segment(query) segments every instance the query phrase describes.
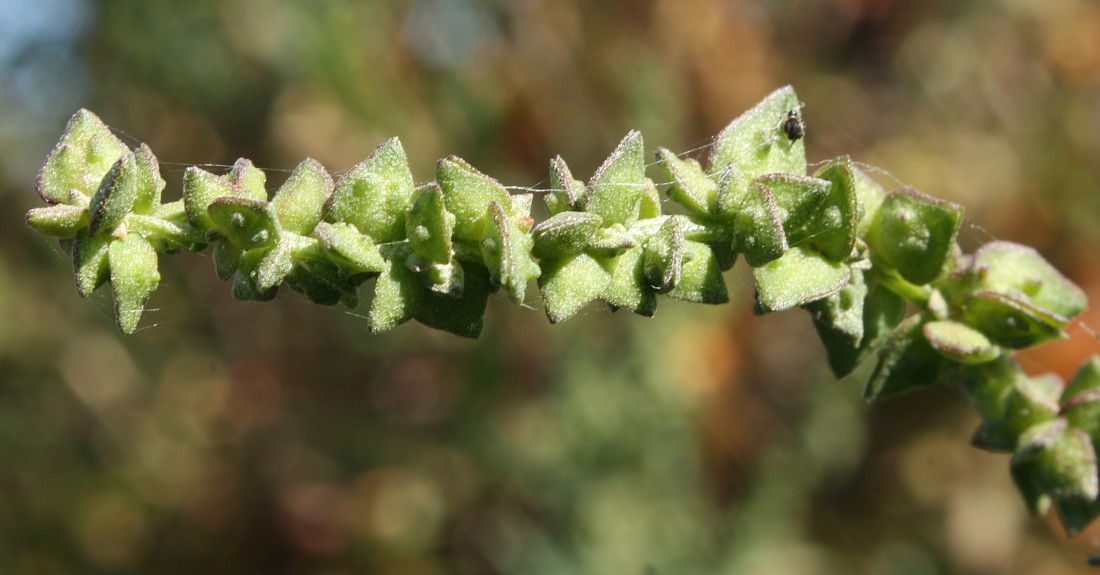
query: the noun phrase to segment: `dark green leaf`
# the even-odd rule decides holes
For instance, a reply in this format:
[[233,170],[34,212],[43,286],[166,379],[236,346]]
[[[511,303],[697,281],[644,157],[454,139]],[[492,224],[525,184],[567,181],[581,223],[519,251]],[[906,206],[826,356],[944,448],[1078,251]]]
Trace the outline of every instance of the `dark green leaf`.
[[490,289],[490,283],[487,270],[478,264],[463,265],[464,288],[460,297],[453,297],[428,291],[424,293],[415,310],[415,319],[425,325],[464,337],[471,338],[478,338],[483,330],[485,313]]
[[1062,414],[1072,426],[1083,431],[1095,440],[1100,438],[1100,387],[1084,391],[1078,392],[1062,404]]
[[923,314],[909,317],[895,328],[882,344],[879,354],[879,359],[865,392],[865,397],[872,401],[879,401],[937,383],[941,377],[946,362],[929,344],[922,334],[922,327],[928,317]]
[[852,348],[858,348],[863,338],[864,330],[863,309],[868,290],[863,271],[858,269],[851,269],[851,276],[849,282],[837,292],[807,305],[807,309],[813,314],[815,325],[820,330],[825,329],[841,338]]
[[[300,262],[285,279],[288,285],[294,290],[307,296],[311,301],[320,305],[333,305],[341,302],[349,308],[354,308],[358,303],[357,288],[358,282],[351,281],[341,274],[339,269],[331,263],[325,262]],[[342,224],[348,226],[360,237],[356,228],[350,224]]]
[[984,421],[972,440],[975,446],[991,451],[1013,452],[1017,449],[1022,434],[1031,427],[1054,419],[1059,412],[1058,397],[1062,388],[1061,382],[1055,377],[1030,377],[1023,373],[1017,364],[1004,356],[992,362],[968,366],[960,373],[964,390]]
[[[1068,535],[1072,537],[1082,533],[1100,514],[1100,501],[1094,499],[1090,500],[1078,498],[1062,498],[1055,501],[1055,507]],[[1100,564],[1100,560],[1089,564],[1094,566]]]
[[[815,326],[826,349],[831,370],[838,377],[844,377],[850,373],[873,351],[879,346],[904,317],[905,300],[880,284],[872,283],[868,286],[866,296],[858,303],[854,300],[862,290],[858,285],[863,282],[855,279],[864,275],[861,271],[853,269],[853,280],[838,293],[810,304],[810,309],[815,315]],[[861,325],[858,329],[850,323],[858,309],[861,316]],[[855,338],[857,333],[861,336],[857,342]],[[835,317],[834,324],[827,323]]]
[[1100,480],[1097,476],[1096,457],[1092,443],[1088,436],[1080,430],[1069,427],[1064,419],[1060,418],[1036,426],[1026,432],[1021,439],[1021,446],[1012,457],[1012,475],[1021,491],[1036,491],[1050,496],[1056,500],[1068,498],[1089,501],[1095,500],[1100,490]]
[[288,286],[293,290],[304,295],[314,304],[330,306],[340,302],[344,295],[339,289],[323,278],[311,272],[304,266],[296,266],[285,279]]
[[242,252],[232,286],[232,296],[239,300],[261,302],[270,301],[276,297],[279,287],[277,283],[265,289],[260,289],[257,283],[260,273],[260,268],[264,263],[271,249],[254,249]]
[[213,259],[217,276],[223,281],[231,278],[237,271],[239,266],[243,251],[242,249],[227,242],[218,242],[214,245],[213,254]]
[[708,243],[716,259],[720,269],[724,272],[730,269],[736,264],[738,253],[734,247],[732,241],[724,241],[722,242]]
[[976,410],[983,420],[998,420],[1004,417],[1006,405],[1010,395],[1026,384],[1027,377],[1016,362],[1003,355],[993,362],[968,366],[959,373],[962,388]]
[[376,333],[388,330],[413,318],[428,326],[466,337],[475,338],[480,335],[484,322],[484,315],[490,287],[487,269],[477,264],[463,265],[455,262],[455,274],[462,277],[464,286],[459,296],[434,292],[427,288],[421,275],[408,268],[404,263],[412,251],[407,245],[392,245],[384,253],[387,264],[377,281],[369,315],[372,331]]

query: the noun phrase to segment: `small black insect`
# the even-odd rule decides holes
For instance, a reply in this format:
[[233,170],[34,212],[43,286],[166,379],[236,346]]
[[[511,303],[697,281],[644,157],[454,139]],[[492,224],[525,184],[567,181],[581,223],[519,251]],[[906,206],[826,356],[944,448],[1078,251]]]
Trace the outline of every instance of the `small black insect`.
[[786,111],[786,116],[782,124],[782,129],[786,136],[793,142],[802,138],[805,133],[805,124],[798,110],[791,110]]

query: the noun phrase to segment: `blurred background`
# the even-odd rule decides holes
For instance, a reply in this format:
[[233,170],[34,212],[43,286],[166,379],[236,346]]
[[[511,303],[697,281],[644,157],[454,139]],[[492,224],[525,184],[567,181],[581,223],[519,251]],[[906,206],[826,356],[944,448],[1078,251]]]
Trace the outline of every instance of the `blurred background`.
[[[549,326],[540,309],[517,308],[498,295],[490,303],[486,334],[472,342],[409,324],[378,337],[369,333],[363,311],[316,307],[287,289],[268,305],[234,302],[204,253],[162,258],[163,281],[137,334],[122,338],[114,328],[108,294],[80,300],[58,244],[26,229],[22,214],[38,204],[34,175],[76,108],[94,109],[130,145],[146,141],[159,156],[172,200],[187,164],[225,165],[244,155],[267,169],[275,185],[306,155],[340,174],[392,135],[402,138],[418,182],[432,179],[435,159],[454,152],[507,184],[545,188],[548,159],[560,153],[585,180],[629,128],[641,129],[648,143],[698,155],[724,125],[776,87],[793,83],[804,103],[811,162],[843,154],[883,167],[887,187],[908,185],[968,207],[962,240],[970,248],[995,238],[1030,243],[1100,300],[1100,5],[1092,0],[773,0],[439,0],[296,2],[289,0],[5,0],[0,5],[0,346],[0,572],[19,574],[126,573],[295,574],[1026,574],[1087,573],[1085,555],[1100,552],[1100,530],[1069,541],[1051,518],[1029,518],[1009,479],[1007,458],[968,447],[977,418],[954,390],[924,392],[869,408],[862,402],[860,375],[837,381],[829,373],[805,313],[751,315],[751,276],[740,266],[727,275],[734,303],[710,308],[663,300],[653,320],[593,307],[563,325]],[[1100,344],[1077,324],[1069,340],[1024,356],[1026,369],[1067,374]]]

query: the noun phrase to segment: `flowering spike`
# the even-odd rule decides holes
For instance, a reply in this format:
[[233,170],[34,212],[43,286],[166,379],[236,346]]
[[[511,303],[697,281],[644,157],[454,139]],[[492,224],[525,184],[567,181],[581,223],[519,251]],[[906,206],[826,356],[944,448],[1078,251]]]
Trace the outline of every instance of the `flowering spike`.
[[959,382],[983,421],[971,441],[984,449],[1012,453],[1011,473],[1031,510],[1054,506],[1069,532],[1078,532],[1100,514],[1100,483],[1095,453],[1100,431],[1100,358],[1088,361],[1068,385],[1053,375],[1028,376],[1009,356],[1010,351],[1058,338],[1087,304],[1085,293],[1030,248],[996,241],[965,255],[956,242],[963,208],[910,190],[887,191],[843,156],[807,175],[805,118],[794,90],[783,86],[726,126],[716,138],[706,167],[659,147],[666,195],[681,206],[680,213],[665,214],[657,186],[648,176],[643,137],[631,130],[584,185],[559,156],[551,160],[546,204],[551,216],[540,223],[531,219],[532,194],[516,194],[454,155],[438,161],[434,182],[415,188],[404,149],[396,138],[385,142],[334,184],[319,161],[305,159],[269,201],[264,172],[243,158],[224,176],[190,166],[183,176],[183,200],[164,203],[158,161],[145,144],[129,151],[92,112],[77,111],[39,173],[36,189],[47,205],[27,212],[28,226],[59,239],[72,260],[78,293],[85,296],[110,282],[120,331],[133,332],[158,281],[157,254],[212,246],[217,276],[232,280],[232,294],[241,300],[272,300],[283,283],[319,304],[356,306],[361,285],[374,286],[368,314],[371,331],[382,332],[412,320],[468,338],[481,334],[489,293],[502,288],[516,304],[526,304],[527,285],[536,278],[549,321],[566,321],[594,300],[652,317],[660,294],[690,302],[721,303],[729,298],[722,275],[741,253],[754,270],[757,312],[803,307],[810,311],[835,375],[846,376],[873,352],[878,357],[865,394],[874,401],[946,381]]

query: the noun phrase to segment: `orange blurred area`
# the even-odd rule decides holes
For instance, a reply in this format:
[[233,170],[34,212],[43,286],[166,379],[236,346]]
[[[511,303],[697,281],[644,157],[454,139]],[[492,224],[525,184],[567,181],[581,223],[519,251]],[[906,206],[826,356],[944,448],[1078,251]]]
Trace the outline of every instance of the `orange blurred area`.
[[[775,87],[792,83],[803,101],[811,163],[844,154],[877,167],[887,187],[909,186],[967,206],[961,240],[969,250],[994,238],[1031,244],[1100,302],[1100,118],[1100,4],[1091,0],[807,0],[802,2],[717,0],[397,0],[390,2],[8,0],[0,9],[0,191],[7,206],[0,241],[0,573],[465,574],[1086,574],[1085,555],[1100,552],[1095,529],[1067,543],[1055,522],[1029,518],[1008,474],[1008,459],[967,445],[978,419],[959,393],[937,388],[868,408],[860,397],[869,366],[838,382],[831,376],[806,313],[753,316],[751,272],[739,265],[727,274],[732,304],[708,308],[663,300],[652,320],[593,306],[562,325],[549,326],[542,312],[492,297],[483,338],[471,342],[411,324],[371,336],[364,311],[316,307],[289,290],[264,306],[233,301],[205,253],[161,258],[163,280],[136,335],[117,335],[107,294],[78,298],[61,248],[23,226],[22,213],[37,205],[34,176],[73,110],[94,110],[130,145],[146,141],[158,155],[173,200],[188,164],[216,170],[248,156],[277,184],[307,155],[340,175],[393,135],[401,138],[418,182],[431,180],[436,159],[454,153],[509,185],[546,190],[548,160],[559,154],[585,180],[629,129],[641,130],[647,144],[705,158],[713,134]],[[1021,354],[1025,369],[1069,377],[1084,358],[1100,351],[1098,305],[1071,327],[1069,339]]]

